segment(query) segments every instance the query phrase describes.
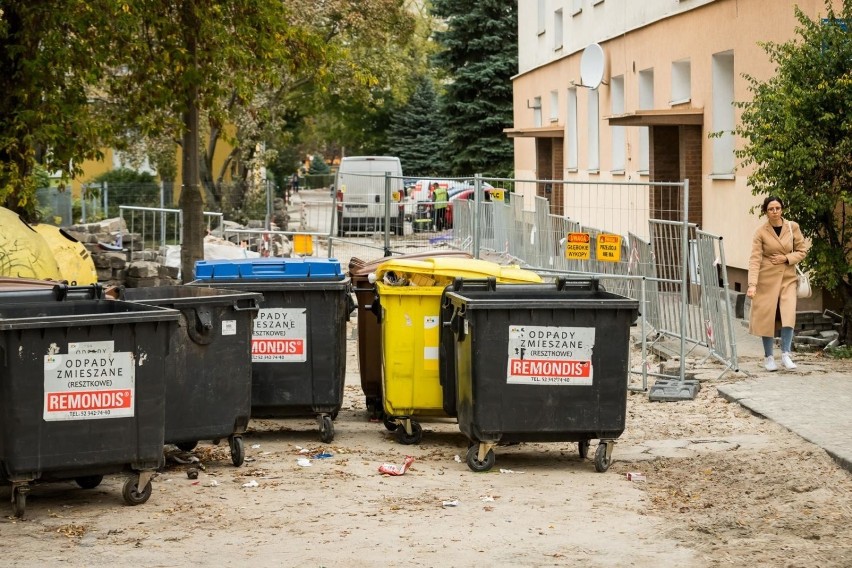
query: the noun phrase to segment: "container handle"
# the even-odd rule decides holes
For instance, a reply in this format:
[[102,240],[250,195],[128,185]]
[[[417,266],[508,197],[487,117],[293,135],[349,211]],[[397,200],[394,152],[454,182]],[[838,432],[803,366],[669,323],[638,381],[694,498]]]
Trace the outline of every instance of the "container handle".
[[452,284],[452,290],[457,292],[463,289],[472,290],[481,290],[492,291],[496,290],[496,278],[492,276],[487,276],[489,277],[479,279],[475,278],[467,278],[455,277]]
[[375,315],[377,319],[377,323],[382,324],[382,313],[380,302],[378,295],[376,295],[372,303],[368,305],[364,305],[365,309],[369,310]]
[[187,328],[187,333],[194,342],[201,345],[206,345],[211,343],[213,339],[213,327],[212,316],[208,307],[199,307],[194,309],[182,310],[186,320]]
[[576,279],[561,277],[556,279],[557,290],[561,291],[570,289],[575,290],[581,289],[584,290],[598,291],[600,289],[599,280],[594,278],[588,279]]
[[256,299],[250,299],[245,301],[250,305],[243,306],[239,303],[244,300],[236,300],[233,305],[234,311],[259,311],[259,305]]

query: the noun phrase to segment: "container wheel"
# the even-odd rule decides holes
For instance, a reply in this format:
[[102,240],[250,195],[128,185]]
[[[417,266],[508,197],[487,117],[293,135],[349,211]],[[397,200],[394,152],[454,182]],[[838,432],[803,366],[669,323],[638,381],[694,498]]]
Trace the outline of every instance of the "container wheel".
[[28,488],[18,486],[13,488],[13,496],[12,503],[14,516],[17,518],[23,518],[26,507],[26,499]]
[[87,476],[83,476],[75,478],[75,481],[80,488],[85,489],[93,489],[100,485],[103,480],[103,475],[91,475]]
[[185,452],[189,452],[193,451],[196,447],[199,441],[188,441],[190,442],[185,442],[175,443],[176,447]]
[[399,424],[393,419],[386,416],[383,419],[383,423],[386,429],[391,432],[397,431]]
[[229,440],[230,449],[232,462],[234,466],[239,467],[244,464],[245,454],[244,444],[241,436],[231,436]]
[[468,448],[466,459],[468,467],[475,472],[484,472],[489,470],[494,466],[496,459],[493,449],[489,449],[483,461],[479,461],[478,456],[479,448],[479,444],[475,444]]
[[333,419],[329,416],[323,416],[321,425],[320,434],[322,443],[330,443],[334,438],[335,433],[334,428]]
[[410,445],[419,444],[422,440],[422,426],[417,422],[413,420],[411,422],[412,435],[408,435],[404,427],[397,428],[396,433],[399,443],[406,445]]
[[603,443],[599,444],[595,453],[595,457],[594,462],[596,471],[601,473],[607,471],[612,461],[607,457],[607,445]]
[[150,498],[152,491],[152,483],[149,481],[141,492],[138,489],[138,476],[131,476],[126,479],[122,491],[122,495],[124,500],[127,505],[134,506],[144,504]]
[[578,449],[579,457],[584,460],[588,457],[588,452],[590,445],[589,440],[582,440],[578,442]]

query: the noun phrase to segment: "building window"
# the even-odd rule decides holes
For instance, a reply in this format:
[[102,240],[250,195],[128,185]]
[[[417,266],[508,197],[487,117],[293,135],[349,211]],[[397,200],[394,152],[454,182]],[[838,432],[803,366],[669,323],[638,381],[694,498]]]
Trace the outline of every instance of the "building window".
[[582,11],[583,0],[572,0],[572,15],[575,16],[581,13]]
[[713,137],[713,156],[712,175],[733,175],[735,167],[734,142],[733,130],[735,126],[734,99],[734,56],[732,51],[712,55],[712,128],[714,132],[721,133],[719,137]]
[[537,20],[537,30],[538,35],[544,34],[546,30],[546,0],[538,0]]
[[542,127],[542,118],[541,101],[541,97],[535,97],[534,102],[533,108],[534,112],[534,127]]
[[563,13],[562,9],[554,11],[553,30],[553,49],[556,50],[562,49],[563,45]]
[[[639,110],[648,110],[654,108],[654,73],[653,69],[648,69],[639,72]],[[649,127],[640,127],[639,132],[639,172],[647,175],[649,171]]]
[[671,97],[670,104],[674,105],[689,102],[691,98],[691,64],[689,59],[672,62],[671,93]]
[[599,93],[597,89],[588,89],[588,150],[588,169],[591,173],[600,171],[599,144]]
[[566,150],[566,166],[569,171],[577,171],[578,167],[578,121],[577,98],[577,88],[570,88],[567,92],[567,116],[566,121],[567,125],[566,130],[567,145]]
[[[611,134],[611,141],[612,159],[611,170],[615,172],[624,172],[626,159],[625,126],[614,126],[610,128]],[[618,76],[611,79],[611,115],[620,115],[624,113],[624,76]]]
[[559,116],[559,99],[557,90],[550,91],[550,122],[553,123],[558,122]]

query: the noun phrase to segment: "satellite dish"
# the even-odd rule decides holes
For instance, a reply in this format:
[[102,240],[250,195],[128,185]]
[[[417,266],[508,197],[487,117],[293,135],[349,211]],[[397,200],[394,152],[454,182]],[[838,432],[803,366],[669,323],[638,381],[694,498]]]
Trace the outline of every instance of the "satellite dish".
[[605,64],[605,58],[603,49],[599,44],[595,43],[590,45],[585,48],[581,57],[580,67],[581,85],[595,90],[602,82],[604,76]]

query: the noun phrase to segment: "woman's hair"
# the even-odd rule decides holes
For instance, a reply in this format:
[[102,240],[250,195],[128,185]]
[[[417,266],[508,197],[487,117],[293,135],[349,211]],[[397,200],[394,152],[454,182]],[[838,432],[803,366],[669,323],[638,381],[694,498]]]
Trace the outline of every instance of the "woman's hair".
[[782,199],[776,196],[770,195],[764,199],[763,203],[761,207],[761,212],[765,214],[767,211],[768,204],[774,201],[778,201],[783,211],[784,203]]

